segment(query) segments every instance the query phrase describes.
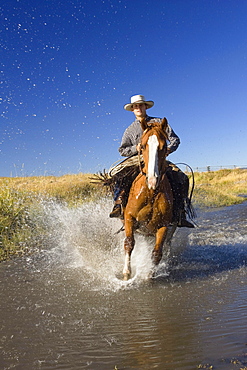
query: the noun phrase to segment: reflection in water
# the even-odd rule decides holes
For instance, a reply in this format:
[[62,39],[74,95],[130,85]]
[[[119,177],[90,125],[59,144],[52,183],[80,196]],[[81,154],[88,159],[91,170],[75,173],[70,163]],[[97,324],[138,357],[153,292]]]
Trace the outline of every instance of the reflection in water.
[[[0,369],[115,369],[196,369],[198,365],[210,364],[221,370],[239,369],[247,365],[246,347],[247,317],[246,309],[247,275],[246,263],[247,257],[247,229],[246,220],[247,204],[210,212],[202,212],[198,218],[199,229],[191,230],[179,230],[174,239],[172,253],[181,251],[170,267],[165,258],[158,269],[156,279],[148,282],[147,277],[151,264],[152,242],[138,236],[133,256],[134,277],[126,283],[117,278],[122,269],[123,259],[122,234],[114,234],[120,226],[117,220],[111,220],[107,217],[111,204],[106,201],[96,204],[89,204],[77,209],[70,209],[57,204],[44,204],[43,222],[46,222],[48,236],[42,251],[35,255],[0,264],[1,297],[0,310]],[[234,357],[240,363],[233,366]]]

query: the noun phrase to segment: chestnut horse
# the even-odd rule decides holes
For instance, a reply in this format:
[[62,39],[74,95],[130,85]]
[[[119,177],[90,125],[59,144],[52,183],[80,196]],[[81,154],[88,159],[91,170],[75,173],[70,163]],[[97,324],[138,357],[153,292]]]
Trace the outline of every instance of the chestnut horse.
[[[129,280],[131,273],[131,254],[135,244],[134,231],[139,228],[144,228],[149,235],[154,235],[156,240],[152,255],[153,265],[158,265],[162,257],[163,247],[169,234],[168,227],[172,221],[173,197],[172,190],[166,174],[166,170],[168,165],[166,161],[167,149],[166,120],[165,118],[160,122],[146,123],[146,121],[140,122],[144,131],[141,140],[141,149],[144,162],[144,166],[140,173],[133,182],[130,191],[127,204],[124,210],[124,219],[125,237],[124,241],[125,259],[123,273],[124,280]],[[169,238],[171,238],[177,226],[173,226],[173,230]]]

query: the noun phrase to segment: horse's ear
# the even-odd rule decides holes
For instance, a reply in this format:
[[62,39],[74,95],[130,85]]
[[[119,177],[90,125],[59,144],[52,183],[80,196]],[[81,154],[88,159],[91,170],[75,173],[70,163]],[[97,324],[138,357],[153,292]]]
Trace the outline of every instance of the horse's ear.
[[148,126],[146,121],[145,117],[143,117],[140,119],[140,123],[143,130],[144,132],[146,130]]
[[168,122],[166,118],[164,117],[161,122],[161,126],[163,131],[166,131],[167,125],[168,127]]

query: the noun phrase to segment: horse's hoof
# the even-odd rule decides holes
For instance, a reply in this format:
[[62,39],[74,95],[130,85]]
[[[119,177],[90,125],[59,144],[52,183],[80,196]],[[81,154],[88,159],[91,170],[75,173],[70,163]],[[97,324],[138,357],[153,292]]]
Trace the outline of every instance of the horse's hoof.
[[148,280],[151,280],[155,278],[156,273],[155,269],[151,269],[148,275]]
[[124,281],[128,281],[130,277],[130,273],[124,273],[123,275],[123,279]]

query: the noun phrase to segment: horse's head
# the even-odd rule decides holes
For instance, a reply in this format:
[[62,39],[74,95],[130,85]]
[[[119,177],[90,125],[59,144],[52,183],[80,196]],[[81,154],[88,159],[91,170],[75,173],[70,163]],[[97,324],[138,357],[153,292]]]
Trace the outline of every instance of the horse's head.
[[166,135],[167,120],[164,118],[161,122],[157,122],[147,123],[144,119],[141,123],[142,127],[144,130],[141,141],[141,145],[144,162],[145,165],[143,171],[146,173],[148,186],[149,189],[155,189],[157,185],[159,177],[165,165],[165,160],[167,152],[167,133]]

